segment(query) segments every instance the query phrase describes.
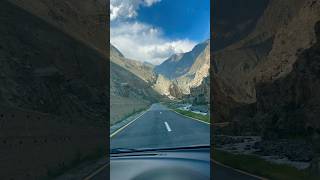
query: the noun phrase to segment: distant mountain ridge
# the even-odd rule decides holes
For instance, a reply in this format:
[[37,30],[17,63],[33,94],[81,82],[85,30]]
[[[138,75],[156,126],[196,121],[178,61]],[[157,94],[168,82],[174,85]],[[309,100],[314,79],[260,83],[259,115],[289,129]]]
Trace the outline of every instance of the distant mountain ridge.
[[147,83],[156,91],[160,94],[166,96],[170,98],[181,98],[185,95],[190,93],[191,88],[200,86],[202,84],[202,80],[209,75],[210,61],[210,42],[211,41],[207,40],[199,44],[194,47],[190,52],[174,54],[160,65],[155,66],[149,63],[129,59],[124,57],[122,53],[115,47],[110,43],[110,53],[111,61],[129,71],[137,76],[143,80]]
[[128,114],[140,109],[146,108],[149,104],[153,102],[158,101],[161,96],[152,87],[155,82],[156,76],[153,72],[153,66],[139,61],[129,59],[124,56],[117,48],[110,44],[110,102],[112,107],[111,116],[111,124],[113,124],[120,120]]
[[162,63],[161,64],[156,66],[155,68],[155,72],[163,75],[167,78],[172,80],[183,75],[187,73],[195,62],[196,60],[201,54],[209,44],[209,40],[206,41],[195,46],[190,52],[174,54]]
[[[205,77],[209,76],[210,60],[210,40],[207,40],[201,43],[200,43],[193,48],[190,52],[175,54],[173,55],[161,64],[155,67],[155,72],[171,82],[171,87],[176,86],[175,88],[168,87],[170,90],[175,89],[179,91],[174,93],[175,95],[180,94],[180,96],[187,95],[185,94],[190,94],[190,89],[194,87],[200,86],[202,82]],[[167,87],[162,87],[166,90]]]

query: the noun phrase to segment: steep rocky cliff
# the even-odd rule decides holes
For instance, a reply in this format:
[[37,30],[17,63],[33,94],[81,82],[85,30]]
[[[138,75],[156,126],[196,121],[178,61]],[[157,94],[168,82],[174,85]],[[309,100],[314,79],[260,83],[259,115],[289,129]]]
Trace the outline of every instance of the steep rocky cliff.
[[108,33],[109,29],[105,28],[107,21],[107,15],[106,10],[108,6],[105,0],[86,0],[81,2],[80,4],[78,0],[7,0],[9,1],[38,17],[50,24],[63,31],[74,38],[96,49],[101,53],[108,56],[106,49],[107,42],[105,41],[108,37]]
[[282,138],[297,135],[304,135],[317,136],[316,134],[320,135],[320,124],[319,120],[320,114],[320,99],[318,94],[320,90],[320,58],[320,21],[315,26],[314,30],[318,37],[318,41],[309,48],[298,53],[296,62],[293,64],[292,71],[284,77],[278,79],[271,83],[261,83],[257,84],[257,112],[261,114],[267,114],[263,119],[263,123],[265,123],[265,129],[269,131],[264,132],[265,138],[272,137]]
[[144,63],[139,61],[126,58],[124,56],[120,51],[111,44],[110,45],[110,61],[122,67],[128,71],[134,74],[144,81],[150,84],[151,85],[155,83],[156,79],[156,75],[153,70],[154,68],[155,67],[151,64]]
[[110,107],[111,105],[110,114],[110,124],[112,125],[118,121],[122,120],[125,117],[135,112],[148,107],[152,102],[158,101],[161,95],[156,92],[153,88],[155,82],[156,76],[153,72],[153,67],[147,64],[137,61],[128,59],[123,56],[123,54],[112,45],[110,45],[110,97]]
[[[217,95],[226,96],[232,101],[233,106],[225,106],[224,108],[227,112],[241,104],[250,104],[256,102],[256,93],[255,84],[261,82],[273,81],[280,77],[284,76],[291,71],[292,65],[296,60],[296,53],[311,46],[314,43],[315,37],[312,31],[314,25],[319,16],[319,5],[317,1],[300,0],[292,1],[279,1],[271,0],[266,8],[258,19],[256,25],[248,35],[226,47],[213,53],[215,64],[217,70],[214,76],[223,85],[219,87],[222,91],[215,89]],[[217,112],[217,121],[230,121],[228,114],[220,114]],[[214,101],[216,108],[225,102]]]
[[200,85],[195,87],[190,88],[190,96],[192,99],[192,104],[209,104],[210,102],[210,77],[208,76],[206,77],[205,77]]
[[[154,70],[159,76],[160,78],[156,84],[157,89],[163,94],[169,94],[174,97],[180,98],[185,95],[190,93],[190,89],[196,87],[200,86],[202,82],[205,77],[209,76],[210,60],[210,41],[208,40],[204,42],[197,45],[189,52],[179,54],[175,54],[161,64],[155,67]],[[159,87],[160,81],[165,82]]]
[[258,0],[260,1],[252,0],[239,1],[233,0],[220,0],[212,2],[214,3],[212,11],[213,15],[213,25],[212,23],[213,30],[213,34],[215,37],[214,42],[212,49],[216,51],[220,50],[242,39],[251,33],[260,17],[263,13],[264,10],[268,4],[269,0]]
[[[99,45],[92,39],[78,39],[85,30],[80,28],[81,24],[74,26],[63,25],[59,27],[50,22],[45,18],[50,11],[46,8],[43,15],[35,12],[42,11],[44,2],[50,3],[61,2],[51,8],[52,12],[64,11],[64,1],[13,1],[2,0],[0,4],[0,15],[1,19],[0,32],[0,115],[1,142],[0,147],[1,160],[0,164],[1,168],[0,179],[44,179],[58,175],[62,170],[69,168],[86,159],[100,156],[107,151],[105,147],[106,130],[108,119],[108,92],[107,69],[108,58],[98,49]],[[71,7],[88,7],[76,12],[82,15],[88,12],[97,12],[105,7],[106,3],[96,10],[96,6],[87,6],[79,1],[74,1]],[[97,34],[102,41],[106,40],[106,33]],[[68,19],[71,15],[63,14],[56,19]],[[93,17],[88,17],[87,21],[94,21]]]
[[[67,34],[52,26],[41,19],[9,3],[3,2],[4,6],[9,6],[11,7],[1,14],[5,21],[0,28],[2,36],[1,47],[1,77],[3,77],[1,83],[1,103],[48,113],[52,113],[62,115],[86,116],[90,112],[104,112],[104,106],[106,102],[107,74],[107,59],[94,49],[74,39]],[[87,108],[92,109],[85,113]]]
[[[319,69],[320,1],[312,0],[270,0],[267,7],[259,18],[255,26],[248,35],[224,48],[214,52],[215,70],[212,87],[214,110],[213,118],[214,122],[225,121],[230,122],[228,133],[235,135],[262,135],[263,149],[274,148],[274,144],[281,144],[281,142],[304,142],[303,150],[295,151],[294,146],[284,147],[285,151],[293,153],[295,157],[301,157],[305,161],[312,161],[310,169],[320,174],[319,161],[320,148],[319,143],[319,135],[320,100],[318,95],[319,89]],[[281,153],[277,150],[272,152],[278,155]]]

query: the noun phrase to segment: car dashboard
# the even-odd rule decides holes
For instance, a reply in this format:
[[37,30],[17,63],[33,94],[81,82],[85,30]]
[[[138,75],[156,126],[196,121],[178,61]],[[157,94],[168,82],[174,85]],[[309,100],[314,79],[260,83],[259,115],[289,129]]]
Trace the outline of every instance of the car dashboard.
[[148,150],[140,152],[119,153],[111,154],[110,161],[110,174],[111,180],[166,180],[170,179],[179,180],[206,180],[210,179],[210,147],[200,147],[196,148],[161,150]]

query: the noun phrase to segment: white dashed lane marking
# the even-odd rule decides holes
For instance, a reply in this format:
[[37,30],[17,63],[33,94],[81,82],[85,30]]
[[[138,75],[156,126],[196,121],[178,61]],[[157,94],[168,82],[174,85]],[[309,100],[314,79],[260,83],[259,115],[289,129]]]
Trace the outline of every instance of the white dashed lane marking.
[[168,132],[171,132],[172,131],[168,123],[166,122],[164,122],[165,125]]

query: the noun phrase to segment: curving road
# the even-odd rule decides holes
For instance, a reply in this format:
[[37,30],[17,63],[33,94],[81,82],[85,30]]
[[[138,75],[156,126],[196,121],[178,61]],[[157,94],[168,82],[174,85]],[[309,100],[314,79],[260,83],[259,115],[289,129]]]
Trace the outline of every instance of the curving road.
[[[111,148],[155,148],[200,145],[210,144],[210,126],[208,124],[191,119],[176,113],[161,104],[153,104],[149,109],[127,125],[126,127],[117,132],[112,134],[110,141]],[[257,178],[249,175],[213,162],[213,171],[212,178],[215,180],[256,180],[260,178]],[[108,178],[108,167],[94,173],[89,179],[99,180]]]
[[210,144],[210,127],[208,124],[191,119],[178,114],[170,110],[166,107],[160,104],[153,104],[145,113],[124,129],[113,136],[110,141],[111,148],[150,148],[173,147],[181,146],[200,145],[206,145]]

